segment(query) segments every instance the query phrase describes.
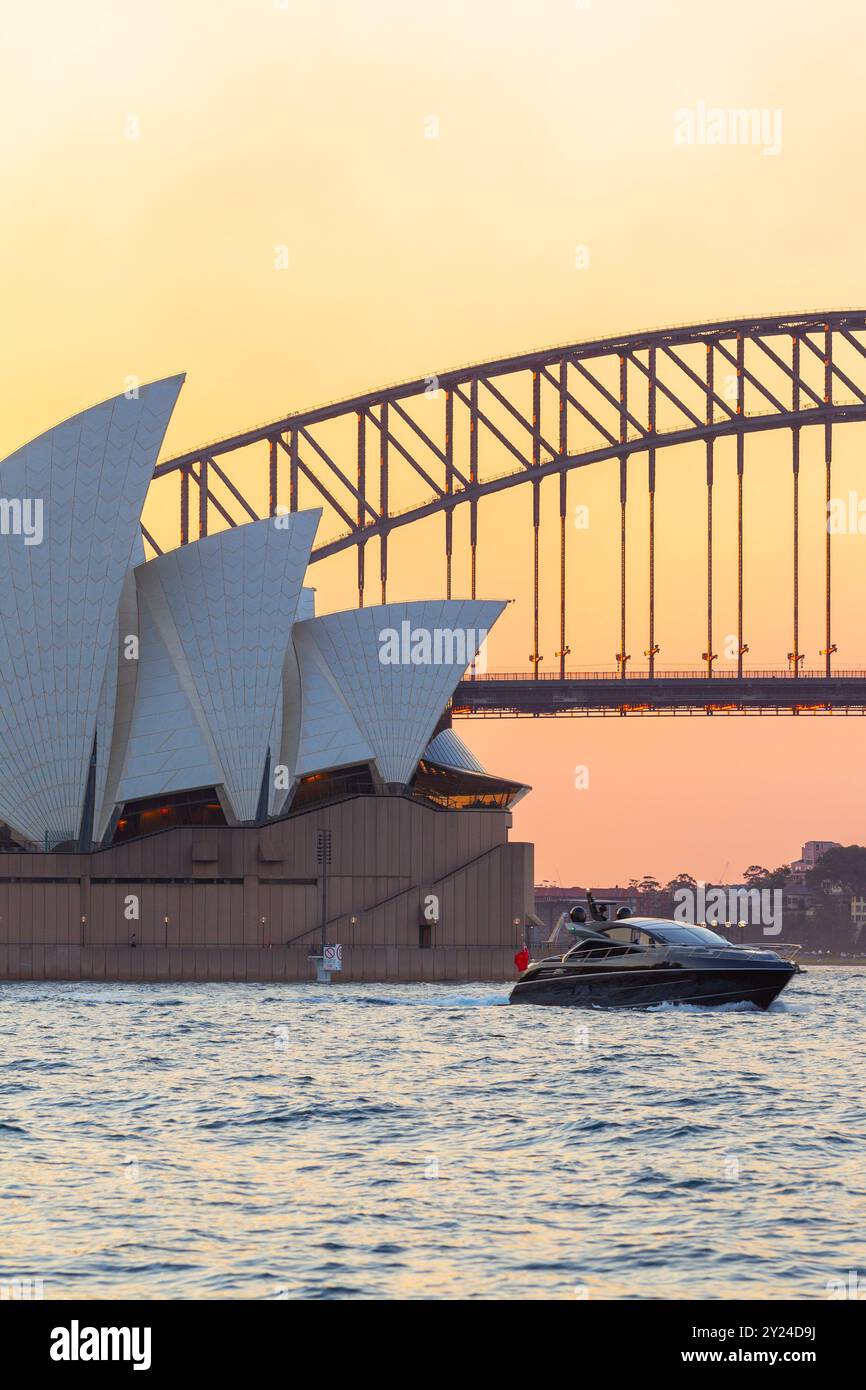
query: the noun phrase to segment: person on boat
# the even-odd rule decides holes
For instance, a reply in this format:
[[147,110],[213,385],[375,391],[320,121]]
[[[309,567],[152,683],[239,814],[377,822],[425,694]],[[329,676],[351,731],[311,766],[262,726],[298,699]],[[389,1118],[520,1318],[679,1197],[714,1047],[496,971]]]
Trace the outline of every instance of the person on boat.
[[528,967],[530,959],[529,952],[524,943],[514,956],[514,963],[519,973],[523,973]]

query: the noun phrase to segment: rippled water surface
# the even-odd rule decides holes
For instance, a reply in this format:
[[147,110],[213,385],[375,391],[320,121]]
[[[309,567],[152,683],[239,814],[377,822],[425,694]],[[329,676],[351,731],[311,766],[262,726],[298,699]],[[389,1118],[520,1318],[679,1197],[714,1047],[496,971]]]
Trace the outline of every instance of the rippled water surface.
[[866,972],[813,967],[768,1012],[664,1009],[639,1013],[505,1007],[508,985],[335,986],[0,984],[0,1279],[43,1278],[45,1297],[734,1297],[827,1297],[827,1281],[866,1268],[866,1091],[864,1075]]

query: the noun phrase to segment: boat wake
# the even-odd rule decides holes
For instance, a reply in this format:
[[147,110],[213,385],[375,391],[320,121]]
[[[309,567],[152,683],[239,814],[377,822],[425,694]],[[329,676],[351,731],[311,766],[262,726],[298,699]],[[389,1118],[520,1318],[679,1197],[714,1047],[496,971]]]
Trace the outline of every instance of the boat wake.
[[[736,1001],[715,1005],[702,1005],[683,1002],[665,1001],[658,1004],[647,1006],[644,1011],[655,1013],[686,1013],[704,1015],[732,1013],[761,1013],[766,1012],[750,1001]],[[776,1004],[770,1006],[771,1011],[776,1011]]]
[[371,1005],[398,1007],[465,1009],[509,1005],[509,995],[496,993],[479,996],[458,994],[439,996],[427,996],[419,995],[404,997],[366,996],[355,998],[353,1002]]

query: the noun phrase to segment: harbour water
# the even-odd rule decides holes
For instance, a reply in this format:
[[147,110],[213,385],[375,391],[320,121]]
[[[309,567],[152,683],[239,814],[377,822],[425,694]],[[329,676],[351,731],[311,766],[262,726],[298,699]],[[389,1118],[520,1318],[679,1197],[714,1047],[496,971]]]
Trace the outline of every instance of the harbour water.
[[769,1012],[664,1008],[638,1013],[504,1007],[509,986],[0,984],[0,1294],[22,1280],[40,1280],[45,1298],[242,1298],[823,1298],[857,1270],[866,1289],[866,1127],[864,969],[816,968],[798,978]]

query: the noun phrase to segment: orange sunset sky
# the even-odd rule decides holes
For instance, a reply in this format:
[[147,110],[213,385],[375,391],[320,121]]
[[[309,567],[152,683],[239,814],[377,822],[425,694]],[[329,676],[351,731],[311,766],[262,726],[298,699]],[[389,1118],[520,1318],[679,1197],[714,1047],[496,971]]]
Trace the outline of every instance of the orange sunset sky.
[[[187,372],[164,457],[307,406],[470,362],[620,331],[733,316],[863,305],[862,59],[866,21],[862,0],[735,0],[711,8],[685,0],[353,0],[147,0],[52,0],[8,9],[0,22],[3,310],[0,457],[71,413],[123,390],[127,381]],[[860,719],[699,718],[462,722],[457,728],[489,767],[534,785],[515,813],[515,835],[536,842],[536,880],[605,884],[645,873],[736,878],[747,864],[790,861],[805,838],[866,841],[866,723]],[[703,452],[678,449],[659,459],[659,666],[697,666],[704,645]],[[747,445],[747,636],[755,665],[783,666],[790,646],[789,442],[781,437]],[[572,482],[572,500],[591,507],[591,535],[570,538],[570,665],[609,668],[618,647],[618,470],[600,464]],[[527,668],[531,563],[528,489],[518,489],[483,516],[479,595],[516,599],[491,642],[490,669]],[[683,146],[674,140],[675,111],[699,104],[781,112],[782,148]],[[821,441],[807,432],[803,442],[802,645],[816,665],[823,597]],[[834,546],[834,632],[840,667],[866,666],[862,616],[866,537],[840,536]],[[718,448],[716,643],[735,628],[732,444]],[[393,597],[425,596],[441,590],[441,532],[423,531],[392,543]],[[550,616],[540,639],[548,669],[556,663],[557,485],[551,484],[542,581]],[[633,487],[636,557],[628,650],[639,654],[645,645],[641,487]],[[863,426],[837,430],[834,492],[859,487]],[[320,611],[354,602],[350,565],[317,575]],[[170,544],[170,515],[153,502],[147,524]],[[574,789],[575,766],[589,768],[589,789]],[[467,592],[462,558],[455,570],[455,593]],[[288,269],[275,268],[275,247],[288,247]],[[575,268],[575,247],[587,247],[589,267]]]

